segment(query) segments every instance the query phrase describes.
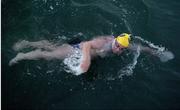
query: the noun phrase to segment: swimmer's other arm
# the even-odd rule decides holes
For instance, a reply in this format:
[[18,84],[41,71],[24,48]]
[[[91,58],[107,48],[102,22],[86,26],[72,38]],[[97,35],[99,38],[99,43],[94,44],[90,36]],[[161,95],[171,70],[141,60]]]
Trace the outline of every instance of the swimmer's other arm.
[[80,67],[83,73],[87,72],[90,66],[91,62],[91,57],[90,52],[92,45],[91,47],[91,43],[89,40],[88,42],[84,42],[82,48],[82,55],[83,53],[82,61],[80,65]]
[[137,51],[138,47],[139,48],[141,52],[149,53],[150,54],[156,56],[156,50],[153,49],[142,45],[140,44],[129,44],[131,45],[127,48],[132,51]]

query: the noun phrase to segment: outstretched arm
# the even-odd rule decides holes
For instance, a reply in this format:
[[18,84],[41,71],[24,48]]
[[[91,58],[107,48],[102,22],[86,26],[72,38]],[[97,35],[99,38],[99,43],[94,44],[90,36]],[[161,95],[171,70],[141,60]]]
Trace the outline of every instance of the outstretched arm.
[[144,46],[140,44],[130,44],[129,48],[128,49],[132,51],[137,51],[138,47],[142,53],[143,52],[151,54],[156,56],[157,53],[156,52],[157,50]]
[[138,47],[139,48],[141,52],[145,52],[157,57],[162,61],[160,62],[166,62],[174,58],[174,54],[170,51],[164,50],[166,51],[151,48],[149,47],[143,46],[140,44],[131,44],[128,49],[132,51],[137,51]]

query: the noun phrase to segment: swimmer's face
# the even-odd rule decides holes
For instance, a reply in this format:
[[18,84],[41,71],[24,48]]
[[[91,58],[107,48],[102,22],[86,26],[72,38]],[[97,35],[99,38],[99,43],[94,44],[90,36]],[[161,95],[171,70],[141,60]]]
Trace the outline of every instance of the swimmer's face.
[[126,47],[121,46],[115,39],[112,44],[112,52],[119,55],[120,54],[122,53],[125,48]]

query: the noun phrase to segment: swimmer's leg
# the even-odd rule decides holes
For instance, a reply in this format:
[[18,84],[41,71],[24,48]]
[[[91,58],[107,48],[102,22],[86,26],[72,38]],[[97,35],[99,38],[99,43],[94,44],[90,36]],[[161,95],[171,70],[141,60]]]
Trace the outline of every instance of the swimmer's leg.
[[33,42],[31,42],[24,40],[21,41],[16,43],[13,47],[14,50],[17,51],[21,51],[23,49],[31,47],[40,49],[51,50],[49,51],[54,50],[55,50],[57,46],[57,45],[50,42],[46,40],[39,41]]
[[22,60],[35,60],[42,59],[46,60],[59,59],[61,60],[65,58],[70,54],[72,53],[72,47],[68,45],[64,45],[59,47],[55,50],[50,52],[46,51],[41,51],[40,49],[26,53],[18,53],[16,57],[12,59],[9,63],[9,66],[11,66],[17,63]]

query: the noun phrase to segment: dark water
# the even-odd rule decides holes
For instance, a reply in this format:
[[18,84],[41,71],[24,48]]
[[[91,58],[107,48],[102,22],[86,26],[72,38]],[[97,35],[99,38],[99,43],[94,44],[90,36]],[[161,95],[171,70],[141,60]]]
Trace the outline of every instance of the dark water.
[[[180,55],[179,42],[180,16],[179,12],[180,8],[180,0],[93,0],[22,0],[2,0],[2,80],[2,108],[7,109],[14,109],[23,110],[30,109],[37,110],[41,109],[45,110],[64,109],[180,109],[180,71],[179,67]],[[16,65],[11,67],[8,66],[8,62],[18,53],[12,50],[12,45],[16,42],[23,39],[31,41],[36,41],[46,39],[50,40],[50,41],[62,43],[74,38],[78,33],[83,33],[81,39],[86,40],[90,39],[97,35],[117,35],[124,32],[130,32],[156,44],[164,46],[175,54],[175,59],[165,63],[160,62],[159,59],[147,54],[141,54],[138,59],[132,75],[123,77],[123,79],[118,78],[118,71],[130,62],[132,58],[125,55],[119,57],[115,56],[110,58],[98,59],[92,62],[92,66],[86,75],[76,76],[65,72],[61,61],[45,61],[41,60],[37,61],[23,61]]]

